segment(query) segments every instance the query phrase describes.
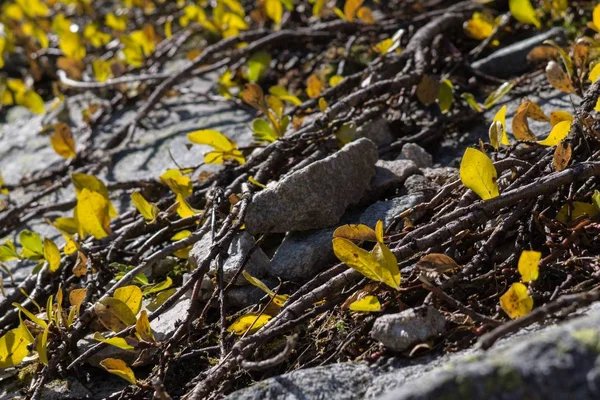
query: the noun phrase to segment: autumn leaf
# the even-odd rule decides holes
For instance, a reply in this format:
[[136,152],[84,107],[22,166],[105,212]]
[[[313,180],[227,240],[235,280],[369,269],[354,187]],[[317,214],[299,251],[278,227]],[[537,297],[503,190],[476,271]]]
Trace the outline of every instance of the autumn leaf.
[[553,111],[550,116],[550,122],[552,126],[554,126],[560,122],[563,121],[568,121],[572,122],[574,119],[573,115],[567,111],[559,110],[555,111]]
[[509,8],[512,15],[520,22],[525,24],[534,25],[537,29],[541,29],[541,24],[531,3],[530,0],[509,0]]
[[54,132],[50,137],[50,141],[53,148],[56,153],[62,157],[67,159],[76,157],[76,153],[75,144],[72,134],[71,129],[67,124],[60,122],[56,124],[55,123]]
[[484,200],[487,200],[498,196],[499,192],[497,182],[497,172],[492,162],[486,154],[478,150],[468,147],[463,156],[460,167],[460,177],[463,184],[468,188],[472,190]]
[[364,312],[377,312],[381,311],[381,305],[378,298],[373,295],[365,295],[365,296],[353,302],[349,305],[349,309],[353,311]]
[[512,320],[527,315],[533,308],[533,298],[528,293],[527,287],[521,283],[513,283],[507,292],[500,297],[500,305],[503,310]]
[[106,358],[99,363],[106,371],[110,373],[118,376],[132,384],[136,384],[136,379],[133,371],[127,365],[123,360],[111,358]]
[[315,98],[319,97],[321,93],[325,86],[324,82],[315,74],[313,72],[308,78],[306,83],[307,87],[306,92],[309,98]]
[[96,332],[93,337],[93,339],[116,347],[128,351],[134,351],[135,347],[128,343],[128,341],[124,338],[118,337],[106,338],[98,332]]
[[268,323],[272,316],[264,314],[260,315],[254,312],[252,312],[243,315],[237,318],[227,329],[228,331],[233,333],[239,336],[243,335],[247,333],[252,334]]
[[33,341],[30,334],[22,323],[18,327],[8,331],[5,335],[0,338],[0,368],[6,368],[13,367],[21,363],[23,360],[30,352],[28,347]]
[[109,297],[94,304],[94,311],[100,322],[108,329],[114,332],[118,332],[136,323],[136,318],[131,309],[122,301],[115,298]]
[[141,307],[142,299],[142,292],[140,288],[134,285],[128,285],[130,286],[119,287],[114,293],[114,298],[120,300],[127,305],[134,315],[138,313]]
[[140,213],[149,224],[155,222],[160,210],[156,204],[148,202],[139,191],[134,191],[131,195],[131,199],[133,204]]
[[491,125],[489,131],[490,142],[495,149],[498,150],[500,146],[500,144],[505,145],[510,145],[506,129],[506,123],[505,119],[507,107],[508,106],[504,105],[500,109],[495,115]]
[[534,281],[538,279],[539,274],[539,270],[538,265],[541,258],[541,253],[536,251],[524,250],[521,254],[518,263],[518,271],[522,277],[522,281],[526,283]]
[[565,169],[568,165],[571,159],[572,153],[572,149],[570,144],[564,141],[558,144],[555,150],[553,157],[553,166],[556,171],[561,171]]
[[267,294],[272,298],[273,303],[280,307],[282,307],[287,300],[289,296],[287,295],[279,295],[274,292],[270,289],[260,280],[250,275],[247,271],[243,270],[242,273],[244,277],[248,282],[257,287]]
[[207,145],[213,147],[214,151],[206,153],[204,159],[205,163],[210,164],[221,164],[225,160],[234,160],[241,164],[245,164],[245,159],[240,150],[238,150],[237,145],[217,130],[198,130],[187,135],[189,140],[193,143]]
[[59,270],[61,259],[60,252],[56,244],[51,240],[46,238],[43,242],[43,254],[44,258],[48,263],[49,268],[50,272],[55,272]]
[[550,61],[547,65],[545,72],[546,72],[546,76],[550,84],[556,89],[563,92],[568,93],[574,93],[575,91],[571,80],[566,72],[562,69],[558,63],[554,61]]
[[136,322],[136,332],[141,340],[147,342],[152,343],[156,341],[151,329],[149,320],[148,315],[146,310],[142,310]]
[[547,138],[543,140],[537,143],[544,146],[554,146],[558,144],[569,135],[571,126],[571,121],[562,121],[554,125],[550,133]]
[[96,239],[101,239],[109,235],[112,231],[110,228],[109,203],[104,196],[97,192],[84,188],[79,195],[75,212],[81,236],[91,235]]
[[333,236],[334,238],[338,237],[347,239],[353,241],[369,241],[376,242],[377,240],[376,232],[368,226],[363,224],[349,224],[347,225],[343,225],[339,227],[334,231]]

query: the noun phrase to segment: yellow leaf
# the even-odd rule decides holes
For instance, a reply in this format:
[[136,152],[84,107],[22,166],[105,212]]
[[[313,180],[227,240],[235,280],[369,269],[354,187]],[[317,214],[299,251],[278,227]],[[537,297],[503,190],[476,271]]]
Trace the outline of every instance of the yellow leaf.
[[84,188],[78,197],[76,209],[76,213],[78,223],[82,236],[91,235],[96,239],[102,239],[112,232],[110,228],[109,204],[105,197],[98,193]]
[[527,117],[529,113],[529,108],[531,103],[528,101],[524,101],[526,102],[521,103],[516,111],[515,115],[513,118],[512,125],[513,133],[516,138],[520,140],[529,140],[534,141],[537,139],[530,129],[528,123]]
[[329,80],[329,85],[332,87],[334,87],[344,80],[344,77],[339,75],[333,75]]
[[47,346],[49,328],[47,325],[43,332],[37,336],[36,345],[36,351],[40,360],[44,365],[48,365]]
[[388,263],[389,255],[384,252],[379,242],[373,250],[378,249],[376,255],[360,248],[352,242],[344,238],[337,237],[332,240],[334,252],[338,259],[366,276],[366,277],[375,281],[382,282],[395,289],[399,289],[400,279],[397,262],[394,269],[387,270],[386,267],[393,267],[393,262]]
[[76,60],[80,60],[84,58],[86,54],[85,46],[83,44],[79,35],[79,34],[69,31],[64,31],[59,37],[60,42],[59,45],[60,50],[62,51],[67,58],[71,58]]
[[44,257],[48,263],[50,272],[55,272],[59,270],[61,259],[60,252],[56,244],[51,240],[46,238],[43,242],[43,251]]
[[97,81],[100,82],[104,82],[110,77],[112,72],[111,69],[111,65],[110,61],[106,61],[101,59],[97,59],[92,62],[92,70]]
[[43,247],[43,243],[41,237],[37,233],[26,230],[22,230],[19,235],[19,241],[22,247],[21,255],[26,258],[31,259],[38,260],[42,258],[44,252]]
[[349,309],[353,311],[366,312],[377,312],[381,311],[381,305],[377,297],[373,295],[367,295],[362,298],[353,302],[349,305]]
[[347,239],[353,241],[370,241],[374,242],[378,241],[375,231],[368,226],[363,224],[350,224],[346,225],[343,225],[337,228],[333,233],[333,237],[339,237]]
[[69,294],[69,301],[72,306],[79,307],[83,302],[86,296],[87,292],[87,288],[80,288],[76,289],[73,289]]
[[521,254],[518,263],[518,271],[522,277],[522,281],[526,283],[534,281],[538,279],[539,274],[539,270],[538,265],[541,258],[541,253],[536,251],[524,250]]
[[264,95],[262,90],[260,86],[252,83],[247,83],[243,92],[242,93],[242,98],[244,102],[257,109],[263,111],[266,115],[266,106],[264,103]]
[[509,8],[512,15],[520,22],[526,24],[534,25],[537,29],[541,29],[541,24],[531,3],[530,0],[509,0]]
[[136,323],[136,318],[132,311],[127,304],[116,298],[109,297],[94,304],[94,310],[96,315],[103,326],[114,332],[118,332]]
[[280,307],[282,307],[289,297],[288,295],[278,295],[270,289],[259,279],[254,277],[244,270],[243,269],[242,273],[244,277],[248,282],[257,287],[267,294],[273,299],[273,303]]
[[528,294],[526,286],[521,283],[513,283],[507,292],[501,296],[500,301],[501,307],[508,316],[513,319],[524,316],[530,312],[533,308],[533,298]]
[[325,98],[321,97],[320,99],[319,97],[318,105],[321,112],[325,112],[328,106],[327,101],[326,102]]
[[116,16],[116,15],[112,13],[108,13],[105,17],[105,25],[116,31],[125,31],[125,30],[127,26],[127,16],[125,15]]
[[83,32],[84,38],[94,47],[98,48],[103,46],[110,42],[111,38],[109,34],[102,32],[99,28],[98,24],[90,23],[85,28]]
[[479,103],[478,103],[472,93],[465,92],[461,94],[461,98],[462,98],[466,101],[470,108],[477,112],[481,112],[484,110],[483,109]]
[[346,0],[344,7],[343,13],[344,17],[345,20],[351,22],[353,21],[355,17],[357,12],[362,5],[364,0]]
[[114,294],[114,298],[120,300],[127,305],[134,315],[138,313],[141,307],[142,297],[142,292],[140,288],[133,285],[117,288]]
[[492,33],[494,29],[493,19],[489,18],[485,15],[479,12],[475,12],[471,18],[464,23],[463,27],[466,33],[472,38],[478,40],[483,40],[489,37]]
[[360,7],[357,12],[357,17],[363,22],[367,24],[374,24],[375,22],[375,18],[374,20],[373,14],[370,8],[366,7]]
[[215,130],[200,130],[188,134],[188,139],[192,142],[198,144],[208,145],[214,148],[216,150],[205,154],[205,163],[214,164],[219,164],[223,162],[223,160],[235,160],[241,164],[245,164],[245,159],[241,152],[237,149],[237,145],[221,133]]
[[373,45],[373,50],[380,54],[384,54],[388,53],[389,49],[395,44],[394,40],[390,38],[386,39],[385,39],[374,46]]
[[302,101],[296,96],[290,94],[287,89],[282,86],[273,86],[269,88],[269,93],[279,98],[284,101],[286,101],[296,106],[302,105]]
[[[144,295],[147,295],[165,290],[172,286],[172,279],[167,276],[165,280],[149,287],[144,289],[143,292]],[[182,233],[188,232],[190,234],[192,233],[188,231],[182,231],[177,234],[170,239],[173,241],[177,241],[182,239],[188,236],[182,236]]]
[[76,153],[75,144],[72,134],[71,129],[68,125],[62,122],[55,123],[55,129],[53,133],[50,137],[50,141],[53,148],[56,153],[62,157],[67,159],[76,157]]
[[561,121],[554,126],[551,131],[547,138],[543,140],[538,142],[540,145],[549,146],[555,146],[568,136],[571,126],[571,121]]
[[282,19],[283,13],[283,6],[280,0],[265,0],[265,7],[266,15],[273,21],[278,25],[280,24]]
[[478,150],[468,147],[463,156],[460,167],[460,177],[463,184],[480,196],[484,201],[498,196],[499,192],[497,184],[497,172],[492,162],[486,154]]
[[15,302],[11,304],[22,312],[32,321],[40,327],[44,329],[47,327],[47,323],[43,320],[32,313],[26,309],[20,304]]
[[155,342],[155,339],[151,329],[150,324],[146,310],[142,310],[142,311],[136,322],[136,331],[139,336],[143,341],[153,343],[151,342]]
[[506,95],[513,89],[517,82],[513,80],[505,82],[501,85],[495,90],[485,99],[484,103],[484,107],[489,109],[490,108],[497,103]]
[[526,100],[527,104],[528,102],[527,115],[528,117],[536,121],[545,122],[549,122],[550,120],[545,114],[538,104],[529,100]]
[[169,39],[172,37],[172,24],[173,20],[172,19],[168,19],[165,23],[164,30],[165,36],[168,40]]
[[93,337],[93,339],[113,346],[127,351],[134,351],[135,347],[129,344],[125,338],[118,337],[106,338],[98,332],[96,332]]
[[17,93],[16,92],[15,99],[16,104],[21,105],[27,108],[32,112],[38,114],[43,114],[45,111],[43,99],[34,91],[32,89]]
[[273,317],[265,314],[259,315],[258,313],[250,312],[252,313],[245,314],[237,318],[227,329],[228,331],[233,333],[239,336],[243,335],[247,332],[248,334],[252,334],[259,330],[263,326]]
[[23,361],[23,360],[29,353],[28,345],[32,342],[25,333],[26,328],[22,324],[18,327],[8,331],[5,335],[0,338],[0,368],[7,368],[16,366]]
[[567,223],[572,221],[580,217],[585,216],[593,217],[597,215],[599,211],[593,204],[576,201],[572,201],[574,202],[564,204],[559,211],[556,217],[556,220],[566,225]]
[[439,85],[437,96],[437,100],[440,110],[442,114],[446,114],[450,109],[454,100],[453,95],[453,86],[452,82],[448,79],[444,79]]
[[546,72],[546,76],[550,84],[556,89],[563,92],[568,93],[574,93],[575,91],[571,80],[566,72],[562,69],[558,63],[554,61],[550,61],[547,65],[545,72]]
[[176,288],[173,288],[160,292],[151,303],[147,305],[147,309],[152,312],[153,312],[171,297],[177,290]]
[[552,111],[550,118],[551,125],[554,126],[560,122],[563,121],[568,121],[573,122],[574,118],[568,111],[558,110],[553,112]]
[[421,82],[418,84],[416,93],[419,100],[422,104],[427,106],[432,104],[436,102],[438,92],[439,88],[439,82],[433,79],[428,75],[423,75]]
[[247,65],[247,76],[248,80],[252,83],[256,83],[260,81],[266,72],[271,62],[272,58],[270,54],[264,51],[253,54],[249,59]]
[[592,69],[589,73],[589,78],[588,76],[589,81],[593,83],[594,82],[600,77],[600,63],[597,63]]
[[598,32],[600,32],[600,4],[599,4],[595,6],[593,10],[592,21],[591,23],[588,23],[588,26]]
[[41,17],[48,15],[49,11],[48,7],[40,0],[16,0],[16,2],[20,7],[24,13],[28,16],[32,18]]
[[157,205],[153,203],[148,202],[139,191],[134,191],[131,195],[132,202],[136,208],[145,219],[148,224],[153,223],[156,219],[159,213],[159,209]]
[[318,98],[325,86],[323,81],[314,73],[308,77],[307,82],[307,87],[306,91],[307,95],[311,98]]
[[162,181],[169,186],[169,187],[174,193],[182,195],[184,197],[189,197],[192,193],[193,188],[192,184],[191,179],[187,176],[182,175],[180,170],[175,169],[169,169],[159,177]]
[[111,358],[106,358],[100,362],[100,365],[108,372],[118,376],[132,384],[136,385],[136,379],[133,371],[127,365],[123,360]]
[[259,187],[263,189],[267,187],[263,184],[259,182],[252,176],[250,176],[249,178],[248,176],[248,181]]
[[143,30],[137,30],[132,32],[128,35],[123,35],[120,39],[124,45],[123,54],[125,58],[125,62],[132,66],[137,68],[142,66],[146,57],[150,56],[155,51],[155,34],[153,28],[147,24]]
[[510,144],[506,130],[506,125],[505,118],[507,107],[505,104],[496,114],[490,127],[490,141],[494,148],[498,149],[500,144],[505,145],[510,145]]

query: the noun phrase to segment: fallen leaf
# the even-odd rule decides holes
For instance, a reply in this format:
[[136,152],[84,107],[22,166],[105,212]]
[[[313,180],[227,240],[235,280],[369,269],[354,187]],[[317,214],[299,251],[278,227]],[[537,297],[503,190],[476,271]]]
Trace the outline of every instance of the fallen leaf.
[[127,381],[132,384],[136,385],[136,379],[133,371],[127,365],[123,360],[111,358],[106,358],[100,362],[100,365],[108,372],[116,375]]
[[472,190],[484,200],[487,200],[498,196],[499,192],[497,182],[497,172],[492,162],[486,154],[478,150],[468,147],[463,156],[460,167],[460,177],[463,184],[468,188]]
[[550,118],[551,125],[554,126],[560,122],[563,121],[568,121],[572,122],[574,119],[573,115],[567,111],[558,110],[553,112],[552,111]]
[[419,260],[415,266],[419,269],[424,272],[441,274],[452,271],[461,267],[452,258],[444,254],[438,253],[431,253],[426,255]]
[[553,161],[554,171],[561,171],[565,169],[570,161],[572,154],[572,150],[570,144],[564,141],[558,144],[554,152]]
[[556,89],[563,92],[568,93],[574,93],[575,90],[571,81],[569,77],[556,61],[550,61],[546,68],[546,76],[550,84]]
[[133,204],[140,213],[149,224],[153,223],[156,219],[160,211],[157,205],[153,203],[148,202],[139,191],[134,191],[131,195],[131,199]]
[[538,142],[538,144],[546,146],[554,146],[558,144],[569,135],[571,126],[571,121],[561,121],[554,126],[551,131],[547,138],[543,140]]
[[67,159],[76,157],[76,152],[75,143],[72,135],[71,128],[65,123],[60,122],[55,124],[54,131],[50,137],[50,141],[53,148],[56,153],[62,157]]
[[140,288],[134,285],[117,288],[114,294],[114,298],[120,300],[127,305],[134,315],[138,313],[141,307],[142,299],[142,292]]
[[136,323],[136,317],[128,306],[120,300],[110,297],[109,297],[94,304],[94,311],[100,322],[108,329],[114,332],[118,332]]
[[530,0],[509,0],[509,7],[510,11],[514,18],[520,22],[525,24],[534,25],[537,29],[541,29],[541,24],[531,3]]
[[376,233],[373,229],[366,225],[362,224],[349,224],[347,225],[343,225],[337,228],[333,233],[333,237],[339,237],[347,239],[353,241],[369,241],[376,242],[377,240]]
[[526,315],[533,309],[533,298],[528,294],[527,287],[521,283],[513,283],[507,292],[499,298],[501,307],[504,311],[512,320]]
[[306,92],[309,98],[318,98],[325,86],[324,82],[315,74],[313,72],[308,78],[306,83],[307,87]]
[[348,308],[353,311],[364,312],[377,312],[381,311],[381,305],[378,298],[373,295],[365,295],[365,296],[351,303]]
[[60,252],[57,246],[52,240],[45,238],[43,242],[43,251],[44,259],[48,262],[48,266],[51,273],[58,271],[60,266],[61,260]]
[[427,106],[432,104],[436,102],[438,92],[439,88],[439,82],[433,79],[428,75],[423,75],[422,79],[417,87],[417,91],[416,93],[419,100],[422,104]]
[[228,331],[233,333],[239,336],[243,335],[247,333],[252,334],[259,330],[263,326],[273,317],[265,314],[260,315],[254,312],[252,312],[243,315],[237,318],[227,329]]
[[524,250],[521,254],[518,263],[518,270],[522,278],[522,281],[526,283],[534,281],[538,279],[539,274],[539,270],[538,265],[541,258],[541,253],[537,251]]
[[150,324],[146,310],[142,310],[136,322],[136,331],[139,336],[142,340],[146,342],[153,343],[156,341],[151,329]]
[[96,332],[93,337],[93,339],[113,346],[127,351],[135,351],[135,347],[128,343],[125,338],[118,337],[106,338],[98,332]]

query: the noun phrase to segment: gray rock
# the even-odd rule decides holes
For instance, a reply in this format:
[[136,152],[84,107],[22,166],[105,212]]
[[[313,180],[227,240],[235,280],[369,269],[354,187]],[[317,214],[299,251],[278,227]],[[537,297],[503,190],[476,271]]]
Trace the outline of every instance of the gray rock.
[[422,169],[423,175],[431,181],[441,186],[456,180],[459,179],[459,171],[457,168],[447,167],[441,167],[439,168],[426,168]]
[[360,223],[367,225],[374,228],[378,220],[383,220],[383,221],[385,227],[389,226],[396,216],[402,212],[426,200],[422,194],[411,195],[402,196],[386,201],[380,201],[368,207],[360,217]]
[[362,138],[347,145],[341,150],[298,171],[293,173],[271,186],[257,193],[247,210],[246,221],[246,229],[251,233],[299,231],[327,227],[337,223],[348,206],[359,201],[375,172],[375,163],[378,157],[377,148],[371,140]]
[[424,176],[422,175],[413,175],[408,177],[404,183],[400,194],[405,195],[420,194],[424,196],[427,201],[431,199],[438,191],[440,187],[437,183],[433,182]]
[[251,400],[258,399],[281,400],[292,400],[325,399],[348,400],[361,399],[368,385],[375,375],[372,369],[365,365],[342,363],[291,372],[287,374],[265,380],[245,389],[240,390],[229,395],[225,399],[236,400]]
[[[249,253],[255,246],[254,238],[245,231],[236,235],[233,239],[228,250],[228,255],[223,264],[223,277],[226,282],[231,281],[237,271],[241,266]],[[250,275],[259,278],[264,277],[269,266],[269,259],[261,248],[255,248],[244,268]],[[193,248],[189,251],[189,260],[191,264],[197,267],[208,254],[210,250],[211,243],[211,239],[209,235],[205,235],[201,240],[194,244]],[[247,280],[240,274],[235,282],[236,285],[244,285],[248,284]],[[213,260],[209,274],[215,277],[217,267],[216,262]]]
[[284,280],[295,281],[304,281],[318,273],[335,260],[331,243],[332,237],[335,227],[331,228],[301,232],[292,232],[288,233],[271,260],[269,274]]
[[540,45],[546,40],[552,39],[561,44],[566,44],[567,41],[565,29],[559,27],[555,27],[545,32],[515,43],[501,49],[480,60],[471,64],[472,68],[483,73],[499,77],[507,77],[520,74],[528,70],[527,55],[533,48]]
[[171,337],[187,316],[191,303],[190,299],[185,297],[180,299],[169,309],[163,313],[157,318],[151,321],[150,325],[155,337],[159,341],[164,340]]
[[[73,377],[68,377],[64,380],[60,379],[55,380],[45,385],[41,392],[41,399],[46,400],[81,399],[93,399],[108,398],[114,393],[124,389],[128,384],[126,381],[116,376],[103,371],[94,371],[94,375],[101,375],[102,379],[93,379],[84,385],[77,379]],[[2,396],[3,400],[8,398]]]
[[380,342],[386,347],[395,351],[403,351],[418,343],[422,342],[443,332],[445,328],[446,321],[436,308],[426,306],[420,306],[420,307],[409,309],[397,314],[390,314],[382,316],[376,319],[369,335]]
[[382,118],[377,118],[357,128],[356,135],[357,138],[363,137],[371,140],[378,146],[382,146],[387,145],[393,142],[394,138],[391,132],[390,124],[386,119]]
[[[233,287],[226,293],[227,305],[238,308],[244,308],[256,304],[262,300],[267,294],[256,286],[250,285]],[[268,287],[273,290],[278,286],[279,282],[278,280],[270,278],[264,278],[260,280]]]
[[407,143],[403,145],[399,159],[405,159],[414,161],[416,165],[420,168],[425,168],[433,166],[433,159],[431,155],[427,151],[417,144],[413,143]]
[[376,171],[375,175],[371,181],[368,188],[360,202],[362,204],[366,204],[376,200],[402,186],[405,180],[412,175],[421,173],[416,163],[411,160],[402,159],[390,161],[378,160],[376,164]]

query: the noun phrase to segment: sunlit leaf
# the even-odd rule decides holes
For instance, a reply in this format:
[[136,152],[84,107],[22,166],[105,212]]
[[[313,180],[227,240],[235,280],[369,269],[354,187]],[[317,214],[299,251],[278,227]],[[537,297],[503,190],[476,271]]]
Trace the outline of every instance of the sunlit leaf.
[[188,138],[192,143],[207,145],[212,147],[216,150],[205,154],[204,162],[210,164],[218,164],[223,162],[223,160],[235,160],[241,164],[245,164],[245,159],[240,150],[237,149],[237,145],[221,133],[215,130],[200,130],[188,134]]
[[362,224],[350,224],[346,225],[343,225],[337,228],[336,229],[333,234],[333,237],[339,237],[347,239],[353,241],[369,241],[376,242],[377,240],[376,233],[373,229],[366,225]]
[[138,313],[141,307],[142,297],[142,292],[140,288],[134,285],[129,285],[117,289],[114,294],[114,298],[120,300],[127,305],[134,315]]
[[148,223],[153,223],[156,219],[160,211],[157,205],[153,203],[148,202],[139,191],[134,191],[131,195],[131,199],[133,204],[140,213]]
[[564,224],[566,224],[580,217],[585,216],[593,217],[597,215],[599,211],[594,204],[586,203],[584,202],[574,201],[569,203],[565,203],[561,208],[557,214],[556,220]]
[[40,360],[44,365],[48,365],[48,361],[47,348],[48,340],[49,326],[46,326],[42,333],[37,336],[36,345],[36,351]]
[[454,100],[453,95],[453,83],[448,79],[444,79],[439,85],[437,96],[437,100],[440,110],[442,114],[446,114],[450,109]]
[[520,22],[526,24],[534,25],[537,29],[541,29],[541,24],[531,3],[530,0],[509,0],[509,8],[512,15]]
[[45,329],[47,326],[47,322],[37,316],[31,312],[29,311],[20,304],[13,301],[12,305],[22,312],[24,314],[32,321],[36,324],[41,328]]
[[513,283],[507,292],[500,297],[500,305],[503,310],[512,320],[527,315],[533,308],[533,298],[528,293],[527,287],[521,283]]
[[554,126],[560,122],[563,121],[568,121],[572,122],[574,119],[573,115],[566,111],[559,110],[552,112],[550,118],[551,125]]
[[518,263],[518,270],[522,278],[522,281],[526,283],[534,281],[538,279],[539,274],[539,270],[538,265],[541,258],[541,253],[536,251],[524,250],[521,254]]
[[243,335],[247,333],[252,334],[259,330],[263,326],[273,317],[265,314],[260,315],[257,313],[252,312],[241,316],[236,319],[227,329],[228,331],[233,333],[239,336]]
[[471,148],[467,148],[463,156],[460,167],[460,177],[463,184],[468,188],[472,190],[484,200],[487,200],[498,196],[499,192],[497,182],[497,172],[490,158],[484,153],[478,150]]
[[500,86],[487,97],[484,102],[484,107],[489,109],[490,108],[497,103],[514,88],[516,81],[507,81]]
[[116,31],[125,31],[127,27],[127,16],[125,15],[116,16],[116,15],[112,13],[108,13],[105,17],[105,25],[112,29]]
[[51,240],[46,238],[43,242],[43,254],[44,258],[48,263],[49,268],[50,272],[55,272],[59,270],[61,259],[60,252],[56,244]]
[[29,353],[28,345],[34,341],[29,339],[30,333],[28,336],[25,332],[26,328],[22,324],[18,327],[8,331],[5,335],[0,338],[0,368],[6,368],[13,367],[21,363]]
[[571,125],[571,121],[561,121],[554,126],[551,131],[547,138],[543,140],[538,142],[540,145],[549,146],[554,146],[558,144],[567,137],[570,131]]
[[135,347],[128,343],[126,339],[119,337],[106,338],[98,332],[96,332],[93,337],[93,339],[116,347],[128,351],[134,351]]
[[546,76],[550,84],[556,89],[563,92],[568,93],[574,93],[575,91],[571,80],[566,72],[561,68],[559,64],[554,61],[550,61],[547,65],[545,72],[546,72]]
[[251,83],[255,83],[259,82],[266,72],[271,62],[271,55],[266,52],[259,52],[252,55],[249,59],[247,65],[248,70],[247,73],[248,79]]
[[349,309],[353,311],[364,312],[377,312],[381,311],[381,305],[377,297],[373,295],[366,295],[360,299],[353,302],[349,305]]
[[462,98],[466,101],[470,108],[477,112],[482,112],[484,111],[482,107],[476,100],[473,94],[465,92],[461,94],[461,98]]
[[77,60],[83,59],[86,55],[86,51],[80,36],[76,33],[70,31],[66,31],[59,35],[59,48],[67,58],[71,58]]
[[286,101],[296,106],[302,105],[302,101],[296,96],[291,95],[288,91],[287,89],[282,86],[273,86],[269,88],[269,93],[279,98],[284,101]]
[[572,153],[572,149],[570,144],[564,141],[559,143],[556,148],[553,157],[553,166],[556,171],[561,171],[565,169],[568,165],[571,159]]
[[50,137],[50,141],[54,151],[62,157],[67,159],[76,157],[76,152],[74,139],[72,135],[71,128],[65,123],[60,122],[55,125],[54,132]]
[[266,0],[264,4],[265,4],[265,8],[266,14],[275,24],[279,25],[281,22],[283,14],[283,6],[280,0]]
[[307,85],[306,94],[311,98],[315,98],[319,97],[322,91],[325,87],[324,83],[319,77],[319,76],[313,73],[308,77],[306,85]]
[[101,239],[107,236],[112,232],[110,228],[109,203],[106,198],[97,192],[84,188],[79,195],[76,210],[76,214],[78,223],[82,236],[91,235],[96,239]]
[[110,297],[109,297],[94,304],[94,311],[100,322],[108,329],[114,332],[118,332],[136,323],[136,317],[128,306],[123,301]]
[[142,310],[136,322],[136,331],[139,336],[143,341],[152,343],[155,342],[155,338],[152,332],[150,324],[146,310]]
[[[148,295],[154,293],[160,292],[171,287],[173,283],[171,278],[167,276],[165,280],[149,287],[145,288],[144,287],[143,293],[144,295]],[[175,236],[170,240],[180,240],[186,237],[179,234],[179,236]],[[186,231],[187,232],[191,233],[192,232]]]
[[512,124],[513,134],[517,139],[522,140],[530,140],[534,141],[537,139],[529,127],[527,118],[529,113],[529,108],[531,104],[529,101],[524,101],[526,102],[521,103],[517,109],[513,118]]
[[100,362],[100,365],[108,372],[118,376],[132,384],[136,384],[136,379],[133,371],[127,365],[123,360],[111,358],[106,358]]
[[242,273],[244,277],[248,282],[257,287],[267,294],[272,298],[273,303],[280,307],[282,307],[287,300],[289,296],[287,295],[279,295],[274,292],[270,289],[260,280],[250,275],[247,271],[243,270]]

